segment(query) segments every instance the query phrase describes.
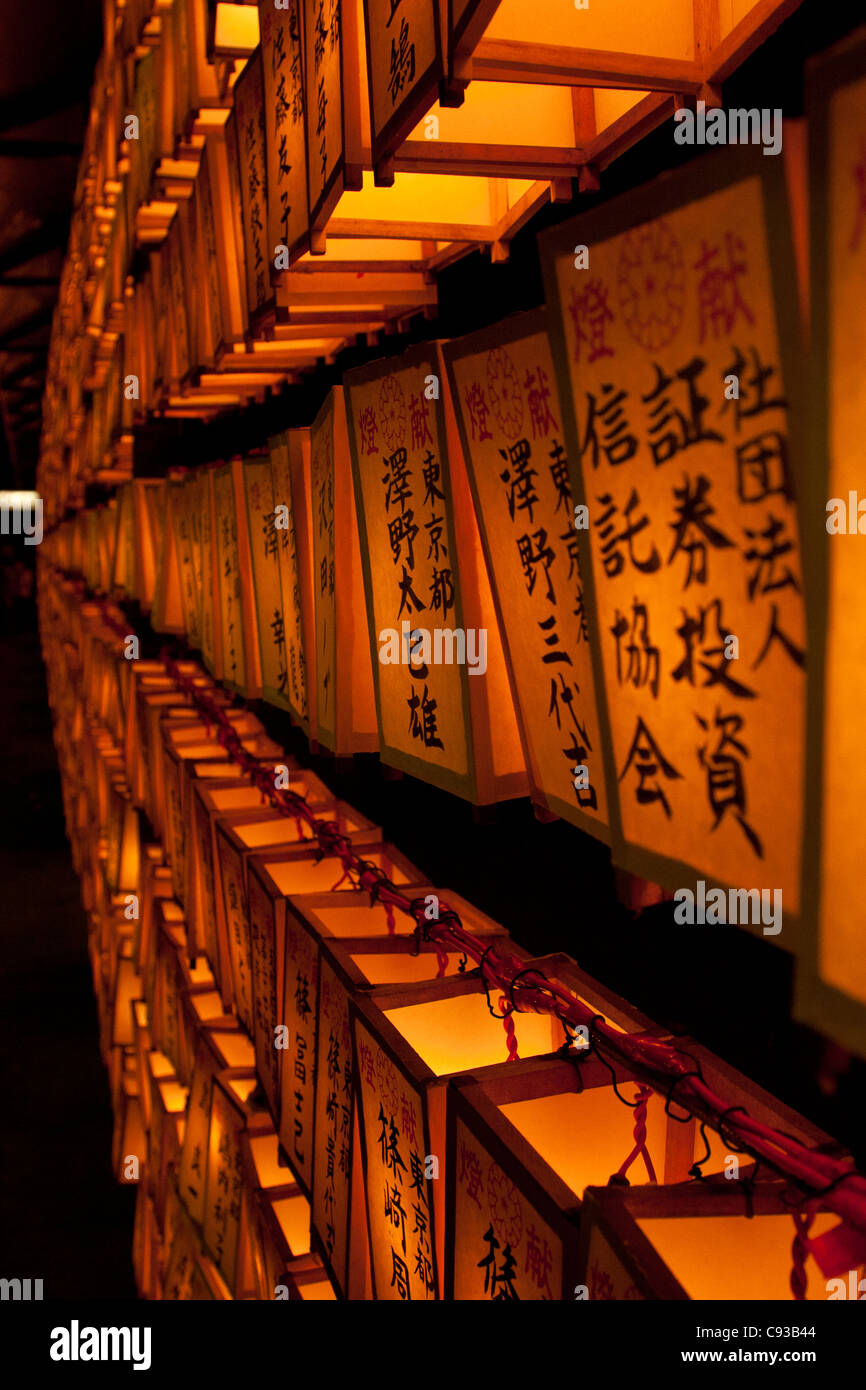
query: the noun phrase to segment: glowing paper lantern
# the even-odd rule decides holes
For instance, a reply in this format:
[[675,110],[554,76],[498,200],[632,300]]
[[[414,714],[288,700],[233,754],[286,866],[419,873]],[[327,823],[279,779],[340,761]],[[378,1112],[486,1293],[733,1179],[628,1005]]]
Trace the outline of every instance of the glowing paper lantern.
[[720,888],[755,883],[782,891],[786,913],[797,915],[803,776],[804,619],[795,498],[799,431],[786,423],[799,398],[794,350],[799,331],[792,303],[794,267],[785,221],[786,195],[781,164],[750,149],[718,151],[707,161],[557,230],[543,241],[550,320],[574,498],[588,509],[588,529],[579,533],[595,669],[604,682],[598,690],[615,861],[668,887],[686,886],[693,871]]
[[267,1132],[269,1128],[251,1109],[248,1103],[255,1085],[253,1081],[232,1080],[221,1074],[215,1077],[212,1089],[207,1157],[207,1182],[203,1224],[203,1234],[206,1247],[230,1289],[235,1288],[240,1225],[242,1174],[241,1137],[246,1131]]
[[[752,1187],[749,1202],[735,1184],[722,1183],[632,1188],[588,1188],[582,1216],[579,1295],[593,1300],[658,1299],[791,1300],[792,1243],[795,1231],[784,1183],[760,1182]],[[806,1260],[806,1300],[826,1300],[829,1286],[814,1260]],[[817,1214],[810,1231],[810,1239],[822,1235],[837,1222],[832,1213]]]
[[[268,1234],[279,1241],[280,1259],[285,1264],[310,1253],[310,1219],[309,1204],[285,1167],[279,1164],[277,1135],[272,1131],[252,1136],[244,1134],[241,1139],[242,1203],[235,1294],[238,1299],[259,1297],[264,1263],[260,1239],[259,1214],[264,1208],[274,1224],[269,1224]],[[263,1296],[272,1300],[275,1296],[275,1285]]]
[[449,432],[440,387],[444,372],[435,348],[417,347],[403,355],[345,375],[358,515],[360,521],[369,635],[383,760],[476,802],[485,803],[525,793],[524,761],[487,577],[483,564],[463,461],[452,419]]
[[[729,1145],[708,1128],[702,1134],[672,1098],[667,1114],[665,1093],[648,1093],[643,1111],[630,1108],[642,1095],[622,1066],[616,1067],[620,1096],[614,1090],[610,1065],[588,1053],[583,1061],[580,1041],[570,1048],[567,1059],[518,1063],[487,1079],[456,1078],[449,1092],[446,1297],[462,1300],[509,1298],[555,1300],[574,1298],[574,1285],[582,1276],[578,1248],[579,1212],[585,1189],[622,1178],[633,1187],[648,1183],[687,1184],[696,1159],[706,1177],[731,1178],[732,1162],[752,1165],[746,1155],[732,1156]],[[829,1138],[696,1044],[679,1038],[676,1043],[710,1087],[756,1119],[793,1135],[806,1146],[823,1150]],[[661,1030],[562,956],[551,956],[537,963],[545,975],[565,986],[616,1029],[629,1034],[664,1035]],[[518,1034],[524,1015],[516,1015]]]
[[[289,523],[278,530],[279,542],[277,553],[281,596],[279,606],[285,640],[285,662],[288,672],[287,689],[282,697],[311,740],[316,741],[315,692],[315,660],[314,573],[312,529],[310,435],[309,430],[291,430],[269,439],[272,489],[275,508],[285,508],[279,519]],[[269,697],[280,703],[282,693],[279,689]]]
[[[270,441],[270,456],[245,460],[243,474],[256,625],[262,672],[262,696],[305,719],[307,711],[307,672],[303,623],[304,618],[294,499],[297,492],[299,506],[305,508],[299,520],[305,529],[308,525],[308,510],[303,490],[306,471],[306,492],[309,488],[309,451],[294,431]],[[305,545],[304,557],[309,566],[309,544]],[[306,596],[311,597],[311,585],[305,581]]]
[[567,461],[563,446],[562,419],[544,312],[512,317],[492,329],[443,345],[451,392],[493,589],[527,760],[534,801],[602,839],[608,839],[607,799],[588,630]]
[[[334,386],[311,428],[311,471],[315,637],[316,722],[318,741],[339,756],[378,748],[372,677],[367,645],[364,639],[361,561],[351,475],[343,388]],[[340,565],[340,584],[335,583],[338,561]]]
[[864,697],[864,645],[859,615],[864,577],[863,538],[866,527],[860,444],[866,411],[866,395],[854,366],[863,347],[863,329],[854,308],[866,274],[862,165],[853,153],[866,127],[866,48],[860,43],[843,55],[816,62],[809,86],[810,168],[812,172],[811,282],[810,445],[804,512],[811,640],[807,764],[808,797],[804,840],[803,925],[796,976],[796,1015],[849,1049],[866,1056],[866,966],[864,962],[864,907],[857,877],[863,857],[862,798],[864,787],[859,713]]
[[[229,762],[228,754],[219,741],[217,728],[207,725],[199,719],[172,715],[166,710],[160,717],[160,731],[162,747],[161,774],[157,781],[158,794],[162,810],[151,818],[165,839],[169,852],[174,859],[178,892],[183,891],[183,844],[188,811],[188,790],[183,781],[189,768],[205,761],[214,763]],[[267,737],[258,719],[247,710],[231,710],[226,713],[226,718],[246,749],[255,756],[271,759],[279,756],[280,747]]]
[[438,7],[436,0],[411,0],[403,5],[399,14],[389,0],[364,0],[364,7],[372,139],[372,156],[374,168],[380,164],[384,152],[394,148],[400,136],[407,134],[430,104],[444,71],[442,57]]
[[214,592],[215,614],[219,622],[224,683],[248,696],[256,697],[260,691],[261,679],[250,579],[249,535],[246,523],[243,488],[243,463],[238,459],[214,472],[214,527],[211,538],[216,571],[216,586]]
[[304,116],[304,74],[302,48],[303,8],[299,0],[289,0],[283,8],[277,9],[267,0],[258,0],[264,85],[264,105],[267,160],[267,242],[272,266],[278,245],[285,245],[291,253],[307,246],[309,225],[308,210],[306,130]]
[[[316,1084],[312,1197],[312,1224],[322,1256],[337,1291],[348,1299],[371,1297],[369,1246],[361,1158],[349,998],[354,991],[385,983],[408,983],[435,979],[441,972],[441,958],[431,943],[422,943],[419,954],[412,954],[412,940],[403,933],[392,936],[345,937],[344,912],[311,909],[299,902],[299,923],[308,933],[315,924],[320,932],[330,920],[329,936],[321,938],[319,969],[319,998],[316,1037]],[[450,892],[443,895],[472,932],[492,937],[500,933],[499,927],[467,904],[456,905]],[[444,973],[451,976],[466,964],[457,953],[447,953]],[[423,897],[431,890],[413,887],[412,896]]]
[[[377,1300],[414,1301],[442,1297],[444,1261],[445,1098],[447,1077],[480,1068],[510,1070],[508,1039],[501,1020],[491,1017],[479,977],[457,977],[422,984],[381,986],[351,1000],[360,1099],[359,1104],[374,1295]],[[526,1014],[515,1018],[517,1046],[523,1058],[548,1054],[561,1045],[562,1028],[548,1017]],[[508,952],[529,961],[512,943]]]
[[218,1025],[202,1025],[198,1032],[183,1142],[177,1166],[178,1191],[186,1209],[198,1226],[203,1222],[205,1207],[208,1143],[213,1085],[216,1074],[239,1083],[254,1083],[252,1047],[245,1035],[232,1021],[227,1020]]
[[[269,848],[275,858],[280,850],[300,845],[304,853],[318,853],[318,840],[312,840],[303,823],[269,809],[252,812],[227,813],[215,821],[215,842],[222,907],[218,912],[217,927],[225,930],[226,942],[220,945],[220,956],[229,958],[232,975],[220,983],[227,1006],[232,1002],[249,1034],[255,1036],[254,1009],[258,1002],[253,987],[252,943],[247,901],[247,868],[250,857]],[[342,834],[350,836],[354,844],[371,844],[381,839],[378,828],[345,803],[335,801],[331,793],[313,775],[305,773],[297,785],[308,790],[310,805],[322,820],[332,822]]]
[[[338,909],[345,898],[362,914],[366,911],[351,892],[314,892],[321,884],[332,890],[344,875],[341,862],[331,855],[319,861],[308,852],[290,851],[280,855],[259,855],[249,861],[249,902],[252,963],[256,1002],[255,1021],[256,1056],[263,1086],[276,1119],[284,1152],[308,1196],[312,1188],[314,1096],[319,937],[330,934],[326,914],[316,913],[316,907]],[[418,872],[390,846],[381,845],[374,826],[362,829],[365,856],[385,872],[394,874],[397,882],[418,882]],[[379,904],[367,909],[367,929],[371,934],[388,931],[387,914]],[[276,1048],[276,1025],[288,1028],[288,1049]],[[301,913],[304,926],[296,926],[296,914]],[[354,918],[354,930],[363,932]]]
[[[214,823],[219,812],[260,809],[262,804],[261,793],[237,764],[227,763],[223,765],[211,765],[209,771],[219,775],[199,776],[191,785],[192,795],[187,826],[188,848],[185,864],[186,873],[183,899],[188,916],[191,945],[196,949],[203,948],[210,959],[217,959],[219,934],[216,928],[217,913],[221,900],[214,883],[215,844],[214,839]],[[294,761],[283,756],[278,766],[294,769]],[[224,968],[229,970],[228,961],[217,966],[217,979]],[[200,771],[209,765],[201,764]]]
[[269,238],[269,223],[267,201],[267,157],[265,143],[264,81],[261,49],[257,47],[248,59],[233,89],[233,94],[239,164],[238,170],[242,201],[242,219],[246,274],[247,305],[251,320],[270,310],[273,297],[270,273],[275,252]]

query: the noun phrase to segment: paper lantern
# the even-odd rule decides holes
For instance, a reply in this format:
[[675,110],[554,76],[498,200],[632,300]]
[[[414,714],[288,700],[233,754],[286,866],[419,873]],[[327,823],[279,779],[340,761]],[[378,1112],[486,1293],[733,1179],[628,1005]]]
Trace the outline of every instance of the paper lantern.
[[[190,939],[196,949],[203,948],[210,958],[216,954],[217,934],[215,930],[217,903],[214,882],[214,821],[219,812],[262,808],[262,795],[239,765],[230,762],[225,764],[196,764],[199,774],[190,784],[191,795],[186,834],[188,847],[185,862],[184,902],[188,917]],[[294,759],[272,764],[275,771],[280,765],[293,770]]]
[[[580,529],[581,571],[590,613],[615,862],[670,888],[712,885],[727,911],[726,888],[755,882],[783,896],[786,914],[797,915],[803,780],[804,621],[796,503],[800,432],[796,426],[798,326],[790,292],[796,276],[786,224],[785,170],[756,149],[729,149],[542,238],[552,343],[557,366],[573,495],[588,511],[588,529]],[[582,245],[589,247],[590,269],[583,267]]]
[[[309,553],[309,447],[299,438],[300,432],[292,432],[270,441],[270,456],[245,460],[243,475],[253,586],[253,604],[262,672],[262,695],[267,699],[290,710],[307,725],[307,669],[301,577],[303,572],[305,596],[310,601],[306,616],[311,619],[311,563]],[[304,530],[303,562],[298,554],[298,529]],[[300,529],[295,522],[295,496],[298,502]]]
[[137,1191],[133,1241],[133,1266],[139,1299],[154,1299],[157,1295],[156,1272],[159,1244],[159,1233],[156,1225],[152,1199],[147,1190],[145,1183],[140,1182]]
[[204,1219],[212,1090],[215,1076],[219,1074],[240,1083],[254,1082],[252,1046],[241,1030],[229,1019],[219,1024],[200,1025],[198,1030],[183,1143],[177,1167],[177,1182],[179,1195],[191,1218],[200,1226]]
[[296,1281],[300,1280],[302,1286],[310,1288],[310,1296],[324,1300],[336,1298],[320,1260],[313,1254],[295,1256],[292,1252],[292,1199],[276,1197],[267,1191],[253,1194],[248,1204],[251,1238],[251,1250],[255,1279],[255,1292],[252,1296],[262,1301],[270,1301],[276,1298],[295,1298]]
[[[196,780],[220,777],[229,759],[218,756],[223,750],[209,742],[176,744],[167,743],[168,767],[165,783],[169,802],[165,829],[176,893],[182,897],[186,879],[186,860],[188,828],[191,823],[191,805],[192,787]],[[242,736],[241,743],[244,751],[264,766],[285,766],[281,747],[259,730],[258,721],[249,715],[232,720],[233,728]],[[170,727],[169,739],[181,737],[180,723]]]
[[524,762],[487,576],[484,570],[462,454],[439,387],[445,373],[435,348],[417,347],[403,355],[345,375],[357,508],[361,529],[368,624],[382,759],[471,800],[485,803],[526,793]]
[[157,1220],[164,1219],[168,1179],[182,1148],[188,1093],[187,1087],[180,1086],[174,1073],[166,1076],[155,1073],[150,1077],[151,1103],[151,1120],[147,1154],[147,1169]]
[[[306,899],[298,901],[298,922],[306,932],[317,929],[320,935],[330,922],[328,937],[321,935],[316,1036],[316,1076],[312,1200],[312,1224],[321,1254],[337,1291],[345,1298],[371,1298],[369,1240],[364,1196],[349,998],[353,992],[385,983],[411,983],[456,973],[467,962],[457,953],[445,953],[444,973],[440,954],[431,943],[422,943],[418,955],[412,953],[412,938],[402,935],[345,937],[346,928],[359,921],[357,911],[311,910]],[[455,902],[450,892],[446,900],[457,910],[468,929],[492,940],[502,929],[467,904]],[[412,896],[422,897],[432,890],[412,887]]]
[[805,478],[804,519],[810,648],[806,778],[811,794],[807,799],[804,840],[803,921],[796,976],[795,1014],[844,1047],[866,1056],[866,971],[863,961],[864,910],[856,876],[864,848],[859,806],[863,787],[858,714],[863,696],[863,638],[857,619],[863,580],[862,532],[866,531],[859,450],[866,397],[854,367],[864,334],[853,308],[864,278],[862,164],[853,152],[866,118],[866,46],[859,42],[814,64],[809,78],[808,121],[810,135],[811,259],[811,355],[809,369],[809,468]]
[[[573,1046],[566,1057],[519,1063],[488,1079],[455,1079],[448,1096],[446,1298],[571,1300],[575,1283],[582,1277],[578,1246],[579,1212],[585,1189],[623,1177],[632,1186],[650,1183],[679,1184],[683,1192],[696,1159],[707,1177],[731,1174],[731,1162],[752,1163],[744,1155],[732,1156],[728,1145],[711,1130],[705,1130],[706,1152],[696,1124],[671,1101],[668,1114],[664,1093],[648,1093],[643,1111],[628,1108],[641,1099],[640,1088],[621,1064],[614,1067],[622,1101],[613,1089],[611,1065]],[[690,1040],[677,1039],[677,1046],[712,1089],[759,1121],[794,1135],[804,1146],[823,1150],[829,1138]],[[620,1031],[660,1037],[664,1032],[562,956],[550,956],[537,964],[547,978],[558,981]],[[516,1015],[518,1035],[523,1015]]]
[[[763,1182],[753,1185],[748,1202],[736,1185],[724,1182],[622,1189],[587,1188],[582,1218],[579,1296],[597,1299],[791,1300],[792,1243],[795,1233],[787,1189],[783,1183]],[[813,1259],[806,1260],[806,1300],[827,1300],[828,1285]],[[823,1235],[837,1220],[831,1213],[816,1215],[809,1239]]]
[[[342,864],[334,855],[319,859],[309,852],[287,851],[283,853],[250,857],[248,879],[251,961],[255,1000],[254,1030],[257,1064],[267,1098],[277,1121],[282,1145],[306,1193],[311,1193],[313,1164],[312,1132],[313,1124],[319,939],[340,930],[338,923],[360,936],[388,933],[388,914],[378,904],[366,909],[353,892],[314,891],[324,884],[332,891],[344,876]],[[373,828],[352,839],[363,847],[364,858],[398,883],[419,883],[421,874],[391,846],[379,843],[379,836]],[[276,1048],[278,1024],[288,1029],[288,1049]]]
[[237,460],[214,472],[214,528],[211,542],[215,552],[216,580],[214,595],[215,612],[219,621],[224,683],[253,698],[259,693],[261,681],[250,580],[249,538],[244,509],[242,461]]
[[247,307],[253,328],[258,317],[271,311],[273,297],[270,272],[275,252],[269,238],[269,222],[267,202],[267,157],[265,143],[264,81],[261,48],[256,48],[247,61],[233,89],[234,111],[237,139],[246,275]]
[[289,0],[285,7],[277,9],[266,0],[258,1],[264,83],[264,109],[267,158],[267,240],[272,267],[277,246],[283,244],[292,252],[305,245],[308,238],[308,212],[306,127],[304,117],[304,76],[302,46],[302,8],[299,0]]
[[289,1298],[293,1301],[333,1301],[335,1297],[332,1285],[321,1267],[317,1265],[301,1269],[294,1264],[285,1271],[285,1280],[289,1290]]
[[[231,961],[231,977],[220,982],[226,1004],[233,1003],[243,1024],[252,1037],[255,1029],[251,939],[247,902],[247,865],[252,854],[269,848],[276,853],[293,845],[303,845],[305,853],[318,853],[318,841],[308,835],[302,823],[271,809],[255,812],[240,812],[219,817],[215,824],[216,859],[222,904],[217,913],[217,930],[224,928],[227,940],[220,944],[220,956]],[[318,817],[333,824],[341,834],[350,836],[354,845],[372,844],[380,839],[380,830],[345,803],[335,801],[329,792],[310,774],[309,779],[311,801]]]
[[[287,706],[311,739],[315,743],[315,713],[309,696],[315,689],[315,626],[313,602],[313,566],[311,516],[310,449],[309,430],[292,430],[269,439],[271,493],[274,505],[275,555],[279,581],[272,611],[259,595],[258,580],[256,607],[263,658],[263,695],[275,703]],[[270,645],[277,655],[275,681],[264,672],[264,654]]]
[[[253,1136],[243,1135],[241,1139],[242,1200],[235,1296],[239,1299],[260,1297],[264,1260],[261,1239],[260,1213],[264,1208],[277,1227],[269,1226],[268,1234],[279,1241],[281,1263],[286,1264],[310,1252],[310,1227],[309,1204],[287,1169],[278,1163],[278,1142],[275,1132]],[[274,1284],[265,1297],[274,1298]]]
[[[534,802],[606,841],[609,836],[600,731],[567,461],[562,441],[562,419],[544,311],[511,317],[489,330],[443,345],[451,397],[458,424],[512,685]],[[527,632],[536,633],[534,643],[526,640]]]
[[114,1105],[114,1124],[111,1161],[114,1174],[118,1182],[128,1182],[125,1160],[129,1155],[141,1159],[146,1151],[146,1140],[137,1080],[132,1072],[124,1072],[120,1089]]
[[207,1182],[203,1224],[204,1244],[230,1289],[235,1288],[240,1224],[242,1175],[241,1136],[252,1126],[254,1132],[267,1132],[269,1127],[262,1124],[248,1104],[255,1082],[233,1081],[219,1073],[213,1080],[207,1158]]
[[[217,979],[223,983],[226,999],[231,998],[231,962],[227,952],[228,933],[225,926],[225,914],[221,874],[218,866],[215,830],[217,818],[223,813],[254,815],[262,809],[262,793],[242,776],[229,781],[204,781],[194,787],[191,832],[193,839],[193,851],[188,861],[191,872],[189,889],[192,930],[195,941],[202,944],[213,963]],[[293,770],[291,775],[296,775],[293,760],[282,765]],[[317,778],[310,784],[316,786]]]
[[[381,986],[351,1000],[359,1089],[359,1111],[370,1239],[373,1290],[375,1299],[410,1301],[442,1297],[444,1263],[445,1093],[448,1076],[482,1068],[509,1068],[509,1039],[502,1022],[489,1012],[480,978],[459,976],[423,984]],[[523,1058],[547,1054],[561,1046],[562,1027],[549,1017],[526,1014],[516,1018],[516,1041]],[[530,957],[509,943],[509,953],[528,962]]]
[[169,1196],[164,1221],[164,1239],[162,1243],[163,1261],[162,1277],[157,1286],[157,1297],[173,1301],[185,1301],[190,1299],[196,1278],[196,1269],[203,1254],[201,1236],[185,1210],[173,1184],[169,1184]]
[[184,1069],[182,1002],[185,995],[196,993],[214,994],[214,980],[205,957],[194,957],[190,963],[187,935],[180,922],[162,921],[156,941],[153,995],[153,1008],[149,1013],[154,1044],[167,1055],[178,1074]]
[[[377,746],[372,674],[363,629],[363,597],[360,551],[352,485],[343,388],[334,386],[311,427],[311,470],[315,638],[316,724],[318,741],[339,756],[376,750]],[[338,556],[340,560],[340,584],[335,584]]]
[[[161,662],[140,661],[124,663],[122,673],[125,680],[123,703],[125,710],[124,749],[126,773],[137,805],[146,805],[145,773],[151,749],[150,736],[150,723],[147,717],[149,707],[166,708],[181,706],[185,699],[167,674]],[[213,688],[213,681],[201,671],[197,663],[180,663],[181,672],[202,689]],[[149,693],[161,697],[148,705],[144,698]]]

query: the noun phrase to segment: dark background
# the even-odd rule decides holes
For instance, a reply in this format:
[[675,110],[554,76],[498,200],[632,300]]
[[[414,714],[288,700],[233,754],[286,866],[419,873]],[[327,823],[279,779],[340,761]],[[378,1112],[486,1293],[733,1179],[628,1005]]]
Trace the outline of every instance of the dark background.
[[[46,1297],[135,1297],[130,1258],[134,1189],[116,1187],[110,1172],[111,1118],[86,955],[86,925],[66,845],[32,599],[11,599],[4,586],[0,622],[0,911],[3,967],[0,979],[0,1056],[3,1062],[3,1118],[0,1122],[0,1276],[44,1278]],[[791,1020],[792,960],[782,949],[735,928],[677,928],[669,903],[635,917],[618,904],[608,850],[564,822],[540,824],[525,800],[481,812],[412,778],[397,778],[370,756],[349,767],[309,754],[305,739],[279,710],[255,707],[271,733],[370,818],[434,881],[461,894],[501,922],[521,945],[536,953],[562,949],[660,1023],[698,1039],[852,1148],[866,1166],[866,1066]],[[44,0],[38,7],[0,1],[0,487],[33,487],[45,358],[92,72],[101,41],[99,0]],[[602,176],[603,194],[544,212],[513,241],[510,261],[498,266],[476,253],[439,276],[439,317],[373,350],[348,350],[337,362],[259,406],[206,425],[154,421],[136,440],[136,473],[156,475],[175,463],[206,462],[263,445],[274,430],[312,422],[330,386],[347,368],[424,338],[458,336],[543,301],[535,240],[538,231],[694,156],[673,143],[669,125],[646,139]],[[787,117],[803,113],[803,61],[864,20],[863,7],[807,2],[724,88],[724,105],[782,107]],[[34,550],[17,543],[0,551],[4,574],[16,558],[32,565]],[[162,642],[131,607],[133,625],[147,637],[141,655],[157,654]],[[102,501],[104,490],[92,487],[88,501]]]

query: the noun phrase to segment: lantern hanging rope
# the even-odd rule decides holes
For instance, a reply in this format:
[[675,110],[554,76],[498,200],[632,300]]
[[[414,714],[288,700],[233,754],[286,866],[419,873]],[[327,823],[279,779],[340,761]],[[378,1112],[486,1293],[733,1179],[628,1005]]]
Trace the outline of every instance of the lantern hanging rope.
[[[298,793],[275,787],[271,773],[246,750],[223,709],[181,671],[167,648],[159,656],[168,675],[191,701],[207,724],[218,729],[219,743],[279,812],[308,827],[323,856],[338,857],[349,880],[385,907],[391,925],[394,909],[415,920],[416,943],[430,942],[474,961],[487,991],[498,990],[515,1011],[555,1014],[570,1033],[577,1029],[586,1030],[589,1042],[582,1052],[620,1063],[644,1084],[666,1097],[666,1113],[673,1103],[724,1136],[730,1135],[736,1146],[798,1187],[803,1195],[791,1208],[822,1205],[858,1233],[858,1245],[866,1249],[866,1177],[839,1159],[810,1150],[790,1136],[759,1121],[740,1106],[732,1107],[707,1084],[695,1059],[672,1041],[641,1034],[621,1034],[565,987],[493,945],[486,945],[464,928],[456,911],[441,903],[438,920],[425,920],[423,899],[410,900],[381,870],[355,852],[349,837],[341,833],[334,822],[321,820]],[[107,625],[124,641],[129,635],[103,600],[100,605]]]

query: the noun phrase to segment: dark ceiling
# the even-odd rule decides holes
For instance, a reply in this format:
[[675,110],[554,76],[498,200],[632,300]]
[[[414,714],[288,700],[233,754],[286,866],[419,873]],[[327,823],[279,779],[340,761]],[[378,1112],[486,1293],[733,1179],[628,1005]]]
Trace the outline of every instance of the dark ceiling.
[[41,403],[52,313],[57,297],[95,64],[102,45],[102,0],[0,0],[0,487],[33,487],[41,424]]

